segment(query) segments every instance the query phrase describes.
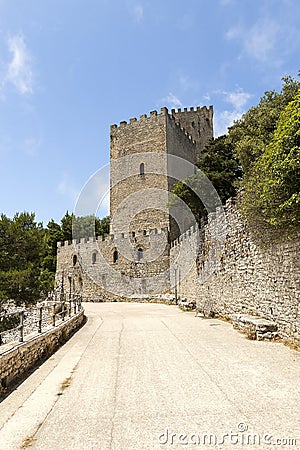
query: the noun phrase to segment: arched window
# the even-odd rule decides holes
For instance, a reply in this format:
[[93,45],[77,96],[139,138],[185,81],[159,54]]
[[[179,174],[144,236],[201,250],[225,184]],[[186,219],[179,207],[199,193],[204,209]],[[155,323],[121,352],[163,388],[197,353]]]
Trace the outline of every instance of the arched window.
[[144,175],[144,163],[141,163],[140,166],[140,175]]
[[143,257],[143,249],[139,248],[138,251],[138,261],[140,261]]
[[98,253],[94,252],[92,254],[92,264],[95,264],[97,260],[97,254]]
[[115,264],[118,260],[118,252],[116,249],[113,254],[113,261]]
[[77,255],[73,255],[73,266],[75,266],[77,262]]

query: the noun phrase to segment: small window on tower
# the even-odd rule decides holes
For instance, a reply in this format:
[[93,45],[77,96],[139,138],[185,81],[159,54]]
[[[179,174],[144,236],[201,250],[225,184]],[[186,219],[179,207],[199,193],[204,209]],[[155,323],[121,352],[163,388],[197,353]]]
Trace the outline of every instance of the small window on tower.
[[113,254],[113,261],[115,264],[118,260],[118,252],[116,249]]
[[144,175],[144,163],[141,163],[140,166],[140,175]]
[[140,261],[143,257],[143,251],[140,247],[138,250],[138,261]]
[[75,255],[73,255],[73,266],[75,266],[77,262],[77,256]]
[[195,129],[195,122],[193,120],[191,124],[193,129],[194,127]]
[[97,255],[96,252],[93,252],[92,257],[92,264],[95,264],[97,259]]

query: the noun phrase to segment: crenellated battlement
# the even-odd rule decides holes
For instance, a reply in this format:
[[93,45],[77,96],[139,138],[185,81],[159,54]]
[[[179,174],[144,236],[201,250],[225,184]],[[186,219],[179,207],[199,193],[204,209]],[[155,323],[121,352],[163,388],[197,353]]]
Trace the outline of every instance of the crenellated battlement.
[[209,106],[209,108],[208,108],[205,106],[196,106],[198,107],[183,108],[183,111],[182,108],[175,109],[171,109],[171,114],[173,115],[178,113],[195,112],[202,112],[205,114],[203,115],[210,114],[213,110],[213,106]]
[[96,237],[92,237],[76,239],[63,241],[59,241],[57,244],[58,248],[78,245],[79,244],[87,244],[96,242],[101,243],[99,242],[112,243],[118,240],[118,243],[123,240],[142,237],[148,237],[151,235],[160,235],[164,233],[168,234],[170,230],[166,227],[161,228],[156,228],[145,230],[139,230],[134,232],[111,234],[105,236],[101,235]]
[[120,121],[119,125],[115,124],[110,125],[110,130],[113,131],[117,130],[122,129],[133,124],[136,124],[140,122],[144,122],[146,120],[153,119],[154,117],[161,116],[166,116],[168,113],[168,108],[162,106],[160,114],[156,110],[150,111],[150,115],[144,114],[140,115],[140,118],[138,119],[135,117],[129,119],[129,122],[125,121]]
[[149,126],[156,126],[160,119],[167,116],[193,144],[199,151],[213,136],[213,106],[198,106],[196,107],[171,109],[170,113],[167,107],[162,107],[159,112],[156,110],[150,111],[149,115],[143,114],[138,118],[134,117],[129,119],[129,121],[121,121],[119,125],[115,124],[111,125],[110,129],[112,138],[120,131],[132,130],[133,133],[136,127],[140,125],[147,126],[149,121]]
[[194,224],[188,229],[178,237],[178,238],[171,242],[170,247],[172,248],[177,246],[181,244],[180,243],[191,237],[191,236],[199,231],[199,226],[196,224]]

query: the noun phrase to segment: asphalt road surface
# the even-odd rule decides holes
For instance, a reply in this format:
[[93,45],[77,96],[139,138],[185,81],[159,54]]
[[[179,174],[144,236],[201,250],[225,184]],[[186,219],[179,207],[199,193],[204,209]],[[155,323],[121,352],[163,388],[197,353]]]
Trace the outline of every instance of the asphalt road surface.
[[180,311],[177,307],[157,304],[116,303],[84,304],[88,320],[86,325],[67,342],[60,350],[41,366],[7,398],[0,404],[0,450],[27,448],[49,450],[90,449],[105,450],[187,449],[262,449],[279,448],[300,449],[300,354],[280,344],[251,341],[232,329],[230,324],[214,319],[202,319],[190,313]]

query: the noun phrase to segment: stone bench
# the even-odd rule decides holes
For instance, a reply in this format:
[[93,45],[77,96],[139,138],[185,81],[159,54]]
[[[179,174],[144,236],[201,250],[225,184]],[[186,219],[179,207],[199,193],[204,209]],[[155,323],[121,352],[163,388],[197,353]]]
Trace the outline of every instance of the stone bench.
[[237,329],[241,331],[246,334],[249,339],[258,340],[274,340],[278,335],[277,331],[278,327],[276,323],[273,321],[256,316],[247,315],[243,314],[235,314],[231,316],[234,329]]

